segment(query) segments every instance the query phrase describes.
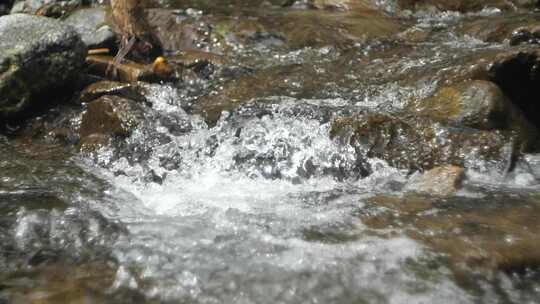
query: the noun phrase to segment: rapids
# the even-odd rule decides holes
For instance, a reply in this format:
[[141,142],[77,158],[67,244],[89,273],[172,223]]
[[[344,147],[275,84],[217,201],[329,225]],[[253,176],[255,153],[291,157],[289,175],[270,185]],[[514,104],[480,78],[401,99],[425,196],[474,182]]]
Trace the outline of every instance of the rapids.
[[[479,18],[495,18],[502,14],[498,9],[487,9],[473,14],[447,13],[417,13],[398,16],[411,25],[398,34],[404,37],[425,32],[423,41],[402,43],[383,39],[365,40],[345,50],[332,46],[310,46],[295,50],[276,48],[272,39],[264,39],[248,49],[239,50],[227,75],[239,70],[299,66],[300,70],[284,74],[283,85],[269,88],[254,85],[248,101],[223,112],[214,122],[197,113],[198,97],[227,95],[227,76],[175,84],[146,84],[148,104],[142,121],[124,141],[118,141],[97,150],[73,153],[35,148],[30,144],[1,139],[0,148],[7,157],[0,162],[0,241],[0,303],[27,303],[47,298],[46,303],[256,303],[540,303],[540,274],[535,267],[516,272],[500,270],[483,272],[474,268],[457,271],[447,254],[408,233],[411,229],[424,234],[421,228],[390,225],[378,229],[364,219],[390,211],[396,222],[407,222],[407,212],[371,203],[382,194],[405,197],[411,174],[378,158],[358,159],[357,151],[345,140],[329,136],[335,117],[372,110],[393,114],[404,108],[409,100],[430,96],[451,70],[458,70],[476,57],[509,47],[503,43],[483,41],[457,32],[461,22]],[[517,205],[536,212],[540,203],[540,185],[534,175],[534,161],[521,160],[512,172],[470,156],[465,185],[451,198],[432,198],[438,204],[424,214],[468,213],[472,205],[487,211]],[[390,14],[396,13],[391,1],[375,1]],[[72,126],[81,124],[79,114],[69,117]],[[473,233],[484,228],[470,226]]]

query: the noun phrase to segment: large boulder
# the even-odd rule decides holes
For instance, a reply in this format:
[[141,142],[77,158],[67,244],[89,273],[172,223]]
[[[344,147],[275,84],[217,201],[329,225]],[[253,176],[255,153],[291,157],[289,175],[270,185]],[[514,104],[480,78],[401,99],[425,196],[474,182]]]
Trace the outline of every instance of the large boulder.
[[6,16],[0,17],[0,118],[14,118],[26,114],[25,111],[34,106],[44,106],[48,99],[44,99],[43,95],[50,94],[54,88],[64,87],[81,69],[85,61],[86,47],[79,36],[73,28],[57,20],[42,17],[19,14]]

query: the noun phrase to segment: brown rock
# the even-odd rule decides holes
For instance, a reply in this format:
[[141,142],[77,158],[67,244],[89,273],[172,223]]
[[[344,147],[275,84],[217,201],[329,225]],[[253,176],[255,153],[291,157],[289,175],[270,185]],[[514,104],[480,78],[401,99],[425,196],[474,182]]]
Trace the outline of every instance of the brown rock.
[[124,137],[129,135],[132,129],[138,125],[143,118],[143,114],[141,109],[135,101],[116,96],[103,96],[98,99],[88,103],[86,112],[83,114],[79,133],[81,140],[93,134],[98,134]]
[[438,166],[449,164],[467,168],[485,169],[483,165],[502,173],[508,168],[514,155],[515,135],[509,131],[486,131],[467,128],[458,128],[445,126],[432,120],[412,115],[408,117],[404,115],[397,117],[382,114],[364,113],[352,116],[339,118],[333,122],[330,134],[333,138],[345,140],[355,148],[359,161],[374,157],[383,159],[396,168],[407,169],[411,171],[422,170],[428,170]]
[[537,202],[522,197],[516,198],[498,196],[474,199],[461,197],[452,199],[446,198],[436,198],[409,194],[402,197],[394,196],[376,196],[367,203],[375,207],[385,207],[379,212],[366,213],[362,218],[363,223],[375,229],[384,229],[388,228],[401,229],[408,235],[427,244],[436,252],[443,255],[460,280],[469,280],[471,271],[491,278],[496,271],[515,272],[522,273],[528,268],[533,269],[540,266],[540,248],[538,243],[540,232],[540,223],[537,219],[540,214],[540,207]]
[[42,304],[65,303],[74,303],[78,304],[87,303],[110,303],[116,301],[108,299],[104,291],[110,288],[114,282],[116,271],[118,266],[103,262],[88,262],[80,265],[67,265],[60,263],[37,267],[30,270],[26,271],[25,275],[29,277],[24,279],[30,282],[26,284],[19,284],[21,278],[16,276],[2,279],[7,286],[4,290],[10,295],[10,303],[37,303]]
[[440,88],[432,97],[420,101],[409,106],[409,111],[424,115],[436,120],[457,125],[466,126],[481,129],[489,130],[498,128],[503,129],[509,125],[513,106],[496,84],[487,81],[477,80],[476,81],[466,82]]
[[406,190],[422,193],[425,193],[436,196],[448,196],[454,194],[461,186],[462,181],[465,179],[465,171],[463,168],[456,166],[448,165],[434,168],[421,174],[418,174],[412,177],[406,187]]
[[93,83],[86,87],[81,93],[79,99],[80,103],[88,103],[102,96],[107,95],[114,95],[119,96],[138,101],[144,102],[146,99],[139,91],[135,84],[117,82],[113,81],[104,80]]

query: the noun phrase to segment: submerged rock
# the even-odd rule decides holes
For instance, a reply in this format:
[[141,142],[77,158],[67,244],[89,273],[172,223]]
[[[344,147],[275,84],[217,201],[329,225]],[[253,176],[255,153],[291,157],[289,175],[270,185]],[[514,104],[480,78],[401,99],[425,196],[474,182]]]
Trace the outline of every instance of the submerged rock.
[[368,203],[377,208],[384,207],[380,212],[370,212],[362,216],[362,221],[370,227],[378,229],[398,228],[404,230],[407,235],[424,243],[443,256],[462,284],[473,284],[475,279],[470,272],[478,274],[490,279],[499,271],[514,274],[522,274],[529,270],[539,269],[540,263],[540,248],[537,244],[540,231],[540,222],[536,219],[540,208],[534,197],[530,198],[523,197],[513,198],[500,195],[489,195],[484,198],[436,198],[416,195],[394,196],[381,195],[370,199]]
[[448,196],[454,194],[461,186],[461,184],[465,177],[465,171],[463,168],[456,166],[448,165],[434,168],[421,174],[417,174],[411,178],[405,188],[405,190],[416,192],[424,193],[436,196]]
[[38,106],[45,107],[50,100],[43,97],[45,92],[50,92],[54,88],[66,86],[81,69],[84,63],[84,58],[86,54],[86,47],[76,32],[69,26],[59,21],[43,17],[17,14],[0,17],[0,117],[11,118],[23,115],[31,107]]
[[506,98],[500,89],[492,82],[478,80],[476,81],[466,82],[440,88],[433,96],[415,103],[409,107],[409,111],[424,115],[439,121],[445,121],[453,124],[488,130],[507,127],[512,111],[512,105]]

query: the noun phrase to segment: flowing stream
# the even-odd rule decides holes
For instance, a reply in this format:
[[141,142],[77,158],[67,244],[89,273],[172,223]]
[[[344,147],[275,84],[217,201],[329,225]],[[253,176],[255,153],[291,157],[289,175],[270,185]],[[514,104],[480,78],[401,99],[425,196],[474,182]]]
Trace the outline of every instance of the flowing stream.
[[[457,35],[454,28],[464,19],[497,17],[501,12],[487,9],[474,15],[447,13],[414,16],[412,24],[404,34],[420,30],[431,33],[426,41],[395,46],[395,42],[381,40],[362,42],[344,51],[331,46],[308,47],[293,51],[273,48],[270,40],[264,40],[255,48],[239,52],[232,65],[256,68],[298,65],[311,69],[285,77],[286,86],[273,93],[255,97],[233,111],[225,111],[213,126],[191,111],[199,96],[194,87],[219,95],[226,81],[220,79],[187,83],[146,85],[149,107],[145,108],[144,121],[125,139],[92,152],[71,154],[39,148],[2,139],[1,148],[8,158],[0,162],[3,175],[0,186],[0,226],[2,246],[0,260],[0,303],[27,303],[41,299],[85,303],[540,303],[540,274],[533,268],[517,273],[496,270],[487,274],[469,268],[466,281],[453,267],[446,254],[394,226],[377,229],[363,221],[388,209],[369,203],[379,195],[405,196],[410,177],[409,172],[397,169],[376,158],[359,160],[355,149],[345,141],[329,136],[334,118],[371,109],[391,114],[403,108],[408,100],[428,96],[444,78],[444,72],[462,67],[462,60],[508,47],[502,44],[483,42],[466,35]],[[470,156],[465,186],[449,199],[438,199],[442,204],[428,212],[434,213],[457,209],[467,212],[467,203],[487,209],[518,203],[537,212],[540,201],[540,188],[533,175],[520,165],[512,172]],[[72,116],[73,125],[80,123],[80,116]],[[377,56],[398,49],[397,55]],[[320,78],[301,73],[320,72]]]

